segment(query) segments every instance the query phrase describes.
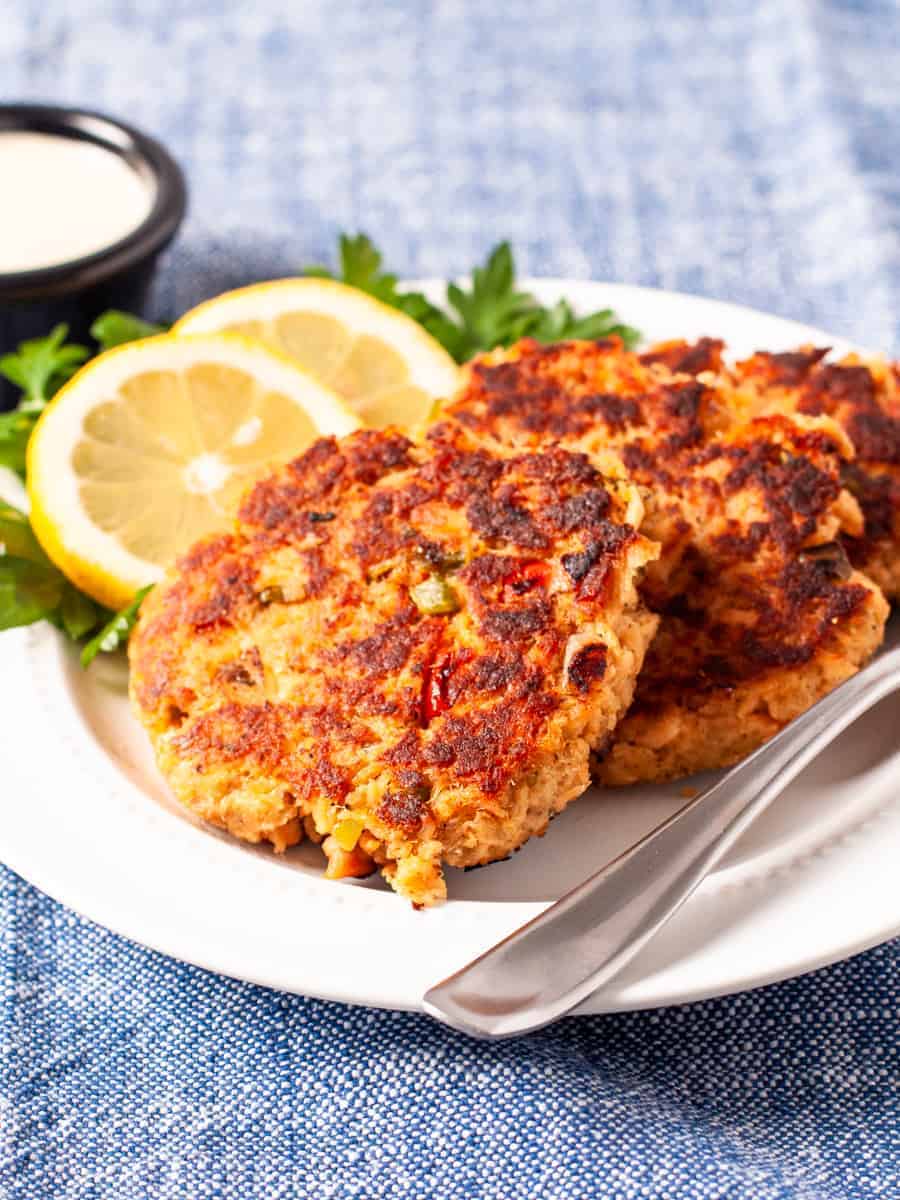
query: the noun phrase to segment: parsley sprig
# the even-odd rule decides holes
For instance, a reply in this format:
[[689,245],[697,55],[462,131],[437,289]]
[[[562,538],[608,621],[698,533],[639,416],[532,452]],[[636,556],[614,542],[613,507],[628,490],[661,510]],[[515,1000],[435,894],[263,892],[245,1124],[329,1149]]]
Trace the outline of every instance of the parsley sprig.
[[91,336],[98,344],[100,353],[124,344],[166,332],[167,326],[149,322],[132,314],[112,309],[100,315],[93,323],[90,330]]
[[612,310],[606,309],[578,317],[565,299],[547,308],[531,294],[517,288],[514,258],[509,242],[502,242],[492,250],[483,266],[475,267],[468,285],[450,283],[447,288],[447,309],[434,305],[422,292],[402,290],[395,274],[381,270],[382,254],[365,234],[339,237],[339,269],[335,272],[320,266],[309,268],[306,274],[339,279],[406,313],[426,328],[458,362],[464,362],[478,352],[510,344],[522,337],[532,337],[543,343],[569,339],[597,339],[617,334],[630,349],[640,340],[638,331],[620,322]]
[[112,653],[127,644],[130,635],[136,624],[142,602],[152,589],[153,585],[149,585],[137,591],[131,603],[117,613],[113,614],[104,626],[83,648],[80,658],[83,667],[87,667],[99,653]]

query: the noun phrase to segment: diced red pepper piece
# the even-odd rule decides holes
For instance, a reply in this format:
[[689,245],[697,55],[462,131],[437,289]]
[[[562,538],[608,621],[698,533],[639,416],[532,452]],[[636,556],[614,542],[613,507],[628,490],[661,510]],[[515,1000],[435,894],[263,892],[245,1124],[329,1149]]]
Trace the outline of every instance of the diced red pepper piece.
[[431,720],[447,710],[451,705],[448,693],[450,678],[457,665],[451,654],[444,654],[424,669],[420,708],[421,721],[422,727],[427,727]]
[[515,564],[505,582],[504,587],[517,596],[528,593],[537,586],[545,587],[549,584],[551,576],[551,567],[546,561],[538,560],[531,560],[527,561],[515,560]]

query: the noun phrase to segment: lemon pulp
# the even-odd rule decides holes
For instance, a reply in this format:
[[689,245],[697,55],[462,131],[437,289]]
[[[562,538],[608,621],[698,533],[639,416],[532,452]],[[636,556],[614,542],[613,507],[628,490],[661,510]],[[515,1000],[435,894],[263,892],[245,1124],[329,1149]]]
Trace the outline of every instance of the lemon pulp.
[[372,428],[392,424],[405,428],[415,425],[430,405],[430,395],[410,382],[410,372],[405,358],[383,340],[370,334],[356,334],[336,317],[311,311],[291,311],[269,320],[247,320],[224,325],[222,330],[258,339],[288,355],[323,383],[340,394],[364,423]]
[[84,510],[94,524],[120,542],[131,553],[149,562],[165,566],[179,549],[221,525],[255,475],[281,457],[312,441],[318,432],[308,415],[284,394],[266,389],[246,371],[230,366],[203,363],[180,370],[147,371],[127,380],[116,396],[87,412],[82,433],[72,449],[72,466],[78,480],[78,493]]

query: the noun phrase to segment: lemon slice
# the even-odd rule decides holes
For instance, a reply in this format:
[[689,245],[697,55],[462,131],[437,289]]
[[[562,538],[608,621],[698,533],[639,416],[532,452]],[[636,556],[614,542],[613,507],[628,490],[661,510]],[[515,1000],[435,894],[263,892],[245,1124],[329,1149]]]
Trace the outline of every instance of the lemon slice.
[[291,278],[253,285],[223,294],[189,311],[174,327],[176,334],[192,334],[223,330],[257,338],[296,360],[303,368],[342,395],[364,423],[375,428],[391,424],[410,431],[427,420],[434,400],[449,397],[458,387],[458,367],[443,347],[412,319],[348,285],[316,278]]
[[33,528],[48,555],[71,580],[100,602],[117,609],[129,601],[137,589],[158,580],[175,555],[206,533],[227,525],[241,495],[257,475],[301,452],[320,434],[344,435],[360,425],[339,397],[288,360],[253,340],[222,334],[192,337],[159,336],[122,346],[91,361],[58,393],[39,420],[28,447],[28,487]]

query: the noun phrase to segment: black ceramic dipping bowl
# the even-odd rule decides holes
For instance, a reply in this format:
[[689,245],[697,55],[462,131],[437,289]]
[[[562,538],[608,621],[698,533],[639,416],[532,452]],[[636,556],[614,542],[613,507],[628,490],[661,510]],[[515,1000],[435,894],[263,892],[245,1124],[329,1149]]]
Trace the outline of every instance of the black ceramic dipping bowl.
[[[155,196],[150,213],[131,233],[97,252],[52,266],[0,275],[0,355],[13,348],[24,339],[46,335],[56,323],[64,322],[69,325],[71,339],[84,341],[93,318],[110,306],[140,313],[159,253],[173,239],[186,210],[186,185],[179,165],[158,142],[121,122],[91,111],[55,106],[20,104],[0,106],[0,131],[23,131],[52,134],[88,141],[118,155],[154,188]],[[19,393],[0,377],[0,409],[11,407]],[[60,205],[65,203],[65,180],[60,180]]]

